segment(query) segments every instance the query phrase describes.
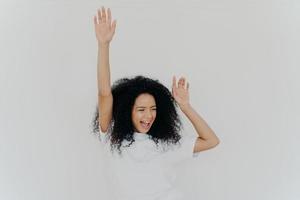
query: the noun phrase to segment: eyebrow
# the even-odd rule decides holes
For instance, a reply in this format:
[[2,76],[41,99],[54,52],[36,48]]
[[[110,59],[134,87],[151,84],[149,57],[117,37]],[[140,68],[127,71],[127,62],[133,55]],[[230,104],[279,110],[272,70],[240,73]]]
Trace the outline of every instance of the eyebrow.
[[[144,106],[138,106],[135,108],[147,108]],[[152,107],[151,105],[151,109],[153,107],[157,107],[154,105]]]

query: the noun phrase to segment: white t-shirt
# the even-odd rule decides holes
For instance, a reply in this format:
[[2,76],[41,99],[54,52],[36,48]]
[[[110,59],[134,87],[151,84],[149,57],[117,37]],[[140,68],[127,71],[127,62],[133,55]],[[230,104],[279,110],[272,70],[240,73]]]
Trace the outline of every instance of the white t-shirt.
[[197,157],[198,153],[193,153],[194,145],[198,136],[195,135],[181,135],[180,143],[169,145],[159,143],[158,148],[155,143],[148,134],[142,133],[134,132],[134,137],[135,141],[128,147],[123,147],[131,142],[124,140],[121,147],[122,155],[119,155],[117,151],[110,152],[110,142],[106,133],[102,133],[100,129],[100,138],[104,153],[105,172],[108,177],[107,183],[114,200],[180,200],[184,199],[182,195],[179,191],[174,189],[174,181],[176,178],[176,173],[174,173],[173,168],[178,164],[193,158],[193,157]]

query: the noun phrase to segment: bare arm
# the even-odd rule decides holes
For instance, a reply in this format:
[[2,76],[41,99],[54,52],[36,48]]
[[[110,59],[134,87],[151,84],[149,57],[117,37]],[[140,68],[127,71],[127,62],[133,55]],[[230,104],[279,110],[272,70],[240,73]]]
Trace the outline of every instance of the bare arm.
[[99,120],[100,128],[102,132],[106,132],[112,117],[112,111],[113,99],[111,91],[110,69],[109,58],[109,49],[110,43],[115,32],[116,24],[116,19],[111,24],[111,12],[109,8],[108,8],[106,13],[105,9],[102,5],[102,10],[98,9],[98,15],[94,17],[95,32],[98,42],[98,50],[97,73],[98,95]]
[[109,56],[109,45],[103,44],[98,44],[98,61],[97,68],[98,96],[98,100],[99,122],[99,128],[102,132],[106,132],[109,126],[110,120],[111,122],[112,115],[113,97],[111,91],[110,75]]
[[220,142],[218,138],[213,131],[197,112],[193,109],[191,105],[186,105],[182,107],[181,108],[181,109],[188,119],[190,120],[194,127],[199,137],[195,143],[194,152],[198,152],[212,148],[219,144]]
[[98,52],[97,71],[97,75],[98,91],[98,95],[102,95],[107,96],[111,94],[111,86],[110,73],[109,54],[109,44],[104,44],[98,43]]
[[215,134],[214,132],[208,125],[201,117],[192,107],[189,102],[189,94],[188,87],[189,89],[189,84],[185,85],[185,80],[184,78],[180,78],[178,82],[178,86],[177,86],[175,77],[173,77],[173,80],[172,93],[175,99],[179,105],[182,111],[192,123],[199,137],[195,143],[194,152],[198,152],[212,148],[218,144],[220,142],[218,138]]

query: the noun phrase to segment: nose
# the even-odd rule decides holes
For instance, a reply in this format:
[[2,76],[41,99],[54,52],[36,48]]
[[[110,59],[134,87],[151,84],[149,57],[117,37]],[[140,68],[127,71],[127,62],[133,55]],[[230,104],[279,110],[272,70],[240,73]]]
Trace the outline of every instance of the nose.
[[148,110],[146,113],[147,120],[148,119],[152,119],[153,118],[153,114],[152,114],[151,110]]

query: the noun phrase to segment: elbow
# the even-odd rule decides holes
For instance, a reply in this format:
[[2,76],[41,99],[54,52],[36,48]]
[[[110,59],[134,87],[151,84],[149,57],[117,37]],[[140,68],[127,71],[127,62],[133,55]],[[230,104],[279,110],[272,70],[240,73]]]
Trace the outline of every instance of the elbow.
[[208,144],[209,148],[213,148],[217,146],[220,142],[219,139],[208,139],[210,140],[206,140]]
[[212,143],[213,143],[213,147],[214,147],[220,144],[220,140],[217,138],[215,139],[214,139]]

